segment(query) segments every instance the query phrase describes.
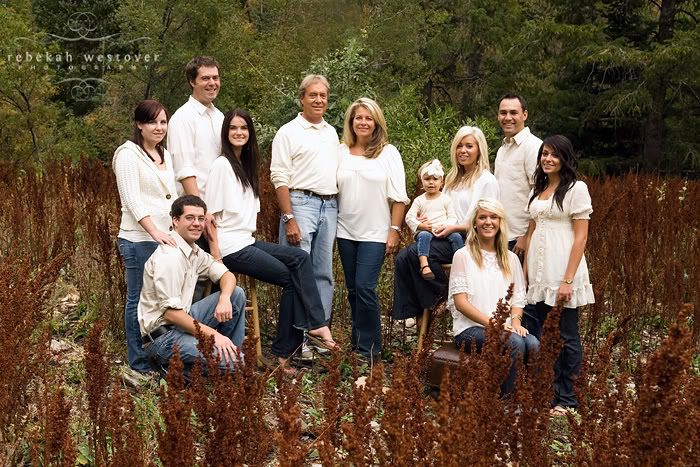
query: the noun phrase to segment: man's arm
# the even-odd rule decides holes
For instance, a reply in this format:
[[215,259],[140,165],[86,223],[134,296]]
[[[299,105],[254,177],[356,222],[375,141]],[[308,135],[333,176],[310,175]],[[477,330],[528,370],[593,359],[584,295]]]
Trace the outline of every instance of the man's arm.
[[[301,241],[302,235],[296,219],[293,218],[284,224],[285,225],[286,237],[289,244],[297,247]],[[289,188],[286,186],[281,186],[276,189],[276,197],[282,214],[291,214],[292,212]]]
[[[200,331],[205,336],[214,338],[214,345],[224,361],[228,363],[235,363],[238,359],[238,349],[229,338],[219,333],[214,329],[199,322]],[[194,323],[195,320],[183,309],[174,309],[170,308],[165,311],[163,317],[167,322],[176,326],[189,334],[196,335],[196,329]],[[230,307],[230,299],[229,301],[229,309]]]
[[167,137],[168,150],[172,156],[175,175],[176,180],[182,184],[184,190],[187,194],[191,194],[199,196],[199,192],[196,181],[195,160],[194,128],[192,122],[188,121],[180,114],[169,122]]
[[224,322],[232,319],[232,313],[231,296],[236,286],[236,278],[231,272],[227,272],[219,279],[219,285],[221,290],[218,302],[215,311],[215,318],[220,322]]

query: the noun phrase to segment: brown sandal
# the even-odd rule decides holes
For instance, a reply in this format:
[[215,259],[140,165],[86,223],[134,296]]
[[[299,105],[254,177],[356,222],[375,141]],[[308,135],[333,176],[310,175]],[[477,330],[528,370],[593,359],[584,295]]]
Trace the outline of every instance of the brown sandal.
[[[429,265],[425,265],[420,268],[420,273],[424,280],[431,280],[435,279],[435,276],[431,269]],[[428,271],[428,273],[424,272],[427,267]]]

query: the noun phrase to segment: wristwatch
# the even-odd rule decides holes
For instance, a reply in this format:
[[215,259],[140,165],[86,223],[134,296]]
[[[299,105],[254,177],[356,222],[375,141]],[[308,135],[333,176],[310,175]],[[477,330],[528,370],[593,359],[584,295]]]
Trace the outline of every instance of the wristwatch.
[[294,218],[294,216],[292,213],[286,214],[288,213],[284,213],[281,217],[283,223],[288,223],[289,221],[290,220]]
[[573,283],[573,279],[563,279],[562,281],[563,283],[571,285]]

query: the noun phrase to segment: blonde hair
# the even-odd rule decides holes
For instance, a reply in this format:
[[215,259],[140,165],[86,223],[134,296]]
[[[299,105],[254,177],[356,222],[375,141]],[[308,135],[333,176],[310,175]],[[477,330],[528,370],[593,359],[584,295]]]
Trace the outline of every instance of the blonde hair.
[[511,273],[510,262],[508,256],[508,228],[503,205],[497,199],[491,198],[483,198],[478,200],[469,221],[468,236],[467,234],[466,245],[469,249],[472,257],[480,269],[483,267],[483,259],[481,251],[481,247],[476,229],[476,220],[480,210],[488,211],[497,215],[500,221],[500,226],[495,238],[495,245],[497,260],[500,268],[505,278],[511,278]]
[[307,87],[314,83],[319,82],[325,86],[327,93],[330,93],[330,87],[328,82],[325,76],[318,74],[309,74],[304,77],[301,82],[298,91],[298,98],[301,99],[304,97],[305,93]]
[[352,127],[352,123],[358,108],[361,107],[368,111],[375,124],[375,128],[369,142],[364,155],[367,159],[372,159],[377,157],[388,143],[388,135],[386,122],[382,111],[378,104],[373,100],[367,97],[363,97],[358,99],[349,106],[345,113],[343,133],[343,143],[350,148],[354,146],[357,141],[357,137]]
[[[469,189],[478,178],[482,172],[490,170],[488,155],[488,147],[486,139],[482,131],[478,127],[464,126],[458,130],[451,143],[450,154],[451,168],[445,178],[445,189],[448,190],[463,186]],[[479,149],[479,155],[477,159],[475,169],[469,173],[459,164],[456,153],[458,144],[467,136],[471,136],[475,139]]]

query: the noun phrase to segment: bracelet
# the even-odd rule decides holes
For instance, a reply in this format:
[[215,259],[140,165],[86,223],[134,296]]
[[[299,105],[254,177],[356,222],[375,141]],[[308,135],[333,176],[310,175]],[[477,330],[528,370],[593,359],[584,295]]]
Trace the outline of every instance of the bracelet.
[[522,322],[522,320],[523,316],[521,315],[511,315],[511,320],[515,320],[516,319]]
[[573,279],[568,279],[570,280],[564,279],[562,281],[563,283],[571,285],[573,283]]
[[390,228],[390,229],[394,230],[398,233],[402,232],[401,231],[401,228],[399,226],[395,225],[391,225]]

